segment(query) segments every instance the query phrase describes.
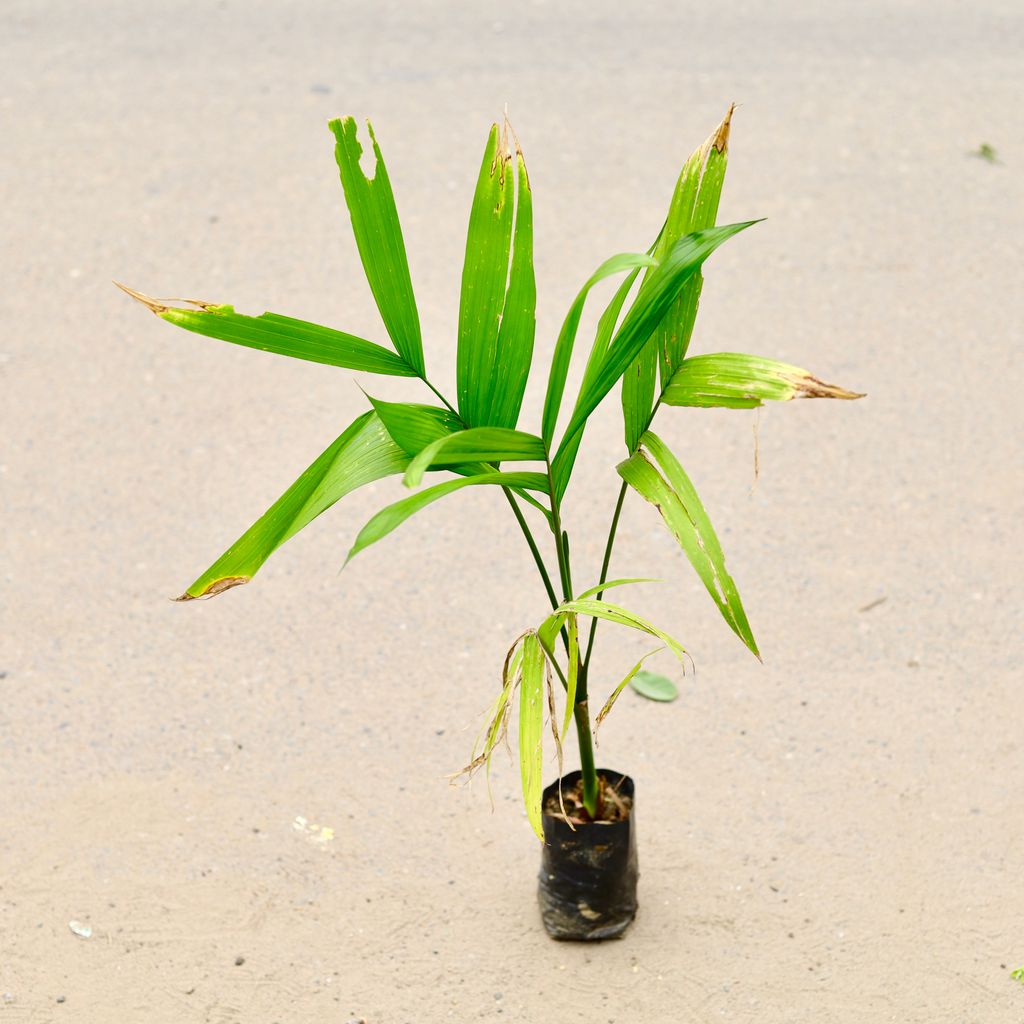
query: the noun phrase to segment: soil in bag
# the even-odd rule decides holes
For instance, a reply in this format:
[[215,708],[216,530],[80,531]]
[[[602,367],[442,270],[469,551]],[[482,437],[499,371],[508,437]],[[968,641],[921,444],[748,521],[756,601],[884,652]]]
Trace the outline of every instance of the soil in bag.
[[542,820],[545,843],[543,847],[538,894],[544,926],[551,937],[562,940],[598,940],[619,936],[633,920],[637,909],[636,891],[638,875],[635,831],[634,784],[631,778],[610,770],[598,770],[602,783],[604,820],[591,821],[579,799],[581,772],[573,772],[561,779],[562,795],[568,822],[561,812],[557,781],[544,790]]

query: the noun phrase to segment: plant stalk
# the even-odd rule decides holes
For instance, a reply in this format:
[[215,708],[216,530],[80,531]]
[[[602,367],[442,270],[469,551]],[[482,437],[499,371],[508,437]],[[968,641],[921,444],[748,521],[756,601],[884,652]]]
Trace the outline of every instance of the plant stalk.
[[[602,585],[607,579],[610,565],[610,561],[620,517],[628,485],[623,481],[620,490],[612,519],[603,559],[599,581]],[[581,679],[586,680],[598,622],[598,618],[592,618],[586,651],[581,666]],[[604,592],[598,592],[595,599],[600,600]]]
[[[593,820],[597,820],[601,813],[600,787],[595,765],[593,739],[590,724],[586,674],[582,667],[578,679],[573,714],[577,732],[583,790],[583,800],[585,808]],[[552,525],[563,590],[567,601],[572,599],[572,587],[568,553],[568,534],[562,529],[559,500],[553,477],[550,460],[548,458],[547,465],[549,487],[552,509]]]
[[576,702],[574,709],[574,716],[579,744],[579,749],[583,787],[583,803],[592,820],[598,820],[602,812],[599,783],[594,760],[594,750],[589,717],[589,707],[586,699]]

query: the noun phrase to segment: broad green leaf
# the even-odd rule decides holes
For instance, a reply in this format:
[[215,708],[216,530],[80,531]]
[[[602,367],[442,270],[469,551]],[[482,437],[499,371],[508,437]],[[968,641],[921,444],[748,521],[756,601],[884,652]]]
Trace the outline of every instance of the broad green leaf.
[[[584,372],[581,388],[581,392],[585,392],[597,374],[617,325],[622,308],[639,273],[638,267],[627,276],[600,317],[593,345]],[[552,474],[559,500],[564,496],[583,436],[583,427],[574,436],[563,444],[559,456],[552,465]]]
[[[190,331],[243,346],[319,363],[362,371],[397,376],[411,376],[415,373],[404,361],[389,350],[359,337],[319,325],[271,313],[264,313],[256,317],[236,313],[232,306],[198,302],[194,300],[155,300],[121,284],[117,286],[144,304],[163,320]],[[197,309],[182,309],[168,304],[175,301],[191,302]]]
[[[619,473],[630,486],[658,509],[666,525],[675,537],[728,624],[756,657],[760,656],[736,586],[726,569],[724,555],[715,532],[693,485],[673,454],[655,434],[648,432],[642,436],[640,449],[617,467]],[[644,449],[650,452],[664,473],[664,478],[651,462]]]
[[457,392],[459,412],[467,426],[515,427],[532,356],[535,326],[535,287],[532,260],[532,200],[522,153],[516,150],[514,169],[507,122],[499,135],[498,125],[492,126],[480,171],[469,222],[461,291],[457,359]]
[[678,641],[643,618],[621,607],[602,600],[588,599],[577,599],[563,603],[555,610],[555,614],[562,612],[574,612],[581,615],[603,619],[641,631],[659,639],[668,646],[681,661],[686,650]]
[[641,669],[646,660],[665,648],[659,648],[644,655],[617,685],[597,716],[595,722],[595,732],[612,709],[619,696],[626,686],[635,680],[638,675],[651,675],[647,673],[642,673]]
[[411,462],[406,472],[404,482],[409,487],[419,486],[424,472],[431,467],[449,467],[465,463],[545,460],[546,452],[543,441],[534,435],[510,429],[494,427],[482,427],[456,432],[439,438],[426,446]]
[[[651,337],[623,376],[622,402],[626,445],[629,452],[635,451],[640,437],[650,424],[656,391],[656,364],[660,362],[663,388],[684,356],[691,337],[703,280],[699,271],[687,279],[671,306],[656,327]],[[731,107],[721,125],[686,161],[676,184],[665,223],[653,248],[659,263],[679,239],[690,233],[712,227],[715,222],[727,159],[727,143],[732,112]],[[641,289],[641,296],[650,282],[649,272]]]
[[589,293],[594,286],[608,277],[625,271],[656,265],[656,260],[647,254],[622,253],[611,257],[603,262],[583,286],[568,311],[557,340],[553,356],[542,420],[542,436],[549,446],[553,439],[575,340],[584,306]]
[[853,400],[864,396],[823,382],[804,369],[777,361],[740,353],[717,353],[686,358],[673,376],[663,395],[663,402],[673,406],[718,407],[745,409],[757,407],[767,400],[786,401],[798,398],[826,398]]
[[652,339],[640,351],[624,372],[622,382],[622,404],[627,450],[633,451],[640,436],[650,423],[653,410],[657,380],[657,350]]
[[366,277],[386,328],[397,350],[411,369],[413,375],[424,376],[424,365],[421,332],[401,228],[387,171],[371,125],[366,122],[376,161],[373,178],[367,178],[359,164],[363,151],[358,139],[355,118],[348,117],[328,123],[336,139],[335,155],[357,245]]
[[547,477],[541,474],[524,472],[487,472],[476,475],[445,482],[417,492],[386,507],[371,518],[359,533],[346,558],[346,564],[359,553],[391,532],[414,514],[440,498],[468,486],[481,485],[498,485],[510,487],[518,487],[547,492]]
[[[688,233],[709,228],[715,225],[728,160],[728,143],[733,105],[716,130],[688,160],[679,178],[659,245],[667,246]],[[684,286],[656,331],[655,344],[660,357],[662,388],[666,384],[685,356],[692,336],[703,282],[702,274],[698,271]],[[629,451],[635,450],[635,442]]]
[[544,656],[538,637],[531,633],[524,638],[523,649],[518,743],[523,797],[529,822],[539,838],[544,839],[541,819],[543,755],[542,742],[544,704]]
[[343,496],[363,485],[392,474],[402,473],[409,459],[393,440],[376,414],[366,411],[316,459],[274,505],[189,587],[179,600],[212,597],[232,587],[249,582],[268,557],[281,545]]
[[[407,403],[390,403],[367,396],[393,438],[411,456],[416,455],[428,445],[442,437],[465,429],[461,419],[445,408]],[[552,512],[526,489],[519,487],[511,487],[515,494],[542,512],[550,524]],[[490,467],[478,463],[474,465],[453,466],[451,471],[465,475],[471,475],[490,471]]]
[[394,440],[408,455],[414,456],[425,447],[438,439],[464,429],[460,419],[448,410],[440,407],[410,403],[393,403],[367,396],[375,411]]
[[645,671],[635,672],[630,682],[633,689],[642,696],[650,700],[662,702],[671,702],[678,698],[678,688],[672,680],[662,675]]
[[612,341],[592,381],[584,385],[556,457],[556,462],[565,458],[566,447],[634,359],[677,295],[683,284],[723,242],[757,222],[751,221],[706,230],[685,236],[672,247],[664,260],[652,273],[648,288],[639,295]]
[[499,427],[514,428],[517,424],[531,366],[536,330],[536,286],[533,259],[532,195],[523,155],[516,147],[517,184],[515,222],[509,278],[498,334],[497,347],[491,370],[493,408],[488,423]]

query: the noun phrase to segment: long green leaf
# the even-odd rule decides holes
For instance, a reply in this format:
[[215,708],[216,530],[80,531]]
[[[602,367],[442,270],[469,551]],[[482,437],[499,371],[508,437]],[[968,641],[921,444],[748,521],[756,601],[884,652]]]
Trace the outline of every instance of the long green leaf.
[[[620,475],[644,498],[655,506],[694,568],[726,622],[756,657],[760,656],[735,583],[726,569],[724,555],[709,518],[690,480],[673,454],[656,435],[649,431],[641,439],[641,448],[617,467]],[[645,448],[650,452],[664,473],[664,478],[646,456]]]
[[249,582],[270,555],[287,540],[342,497],[361,486],[386,476],[402,472],[408,461],[407,456],[393,440],[378,417],[372,412],[365,412],[311,464],[273,506],[251,527],[205,572],[187,590],[178,600],[212,597],[232,587]]
[[655,266],[657,261],[648,254],[622,253],[611,257],[602,263],[583,286],[570,307],[559,334],[554,351],[542,419],[542,436],[549,446],[553,439],[575,340],[586,299],[591,289],[606,278],[624,271]]
[[[656,391],[657,363],[661,366],[662,388],[666,384],[685,354],[692,332],[703,280],[699,270],[686,280],[668,311],[656,326],[653,334],[630,365],[623,377],[622,404],[627,451],[631,453],[636,449],[640,437],[650,424]],[[665,223],[653,248],[659,263],[682,236],[714,226],[727,162],[727,143],[732,112],[731,107],[721,125],[686,161],[676,184]],[[648,273],[640,294],[651,283]]]
[[408,455],[414,456],[431,443],[464,428],[460,419],[448,410],[440,407],[410,403],[393,403],[367,396],[375,411],[394,440]]
[[672,378],[663,395],[663,402],[672,406],[717,407],[747,409],[759,406],[766,400],[787,401],[798,398],[826,398],[853,400],[864,396],[823,382],[802,368],[765,358],[739,353],[717,353],[686,358]]
[[491,400],[493,404],[489,417],[489,425],[513,429],[517,424],[531,366],[536,330],[536,286],[533,259],[532,193],[523,156],[517,145],[516,152],[517,185],[515,219],[508,287],[506,292],[497,339],[497,349],[491,368]]
[[675,639],[646,620],[626,609],[602,600],[590,599],[576,599],[571,601],[564,602],[555,609],[555,614],[562,612],[574,612],[581,615],[603,619],[641,631],[662,640],[681,661],[686,649]]
[[[367,396],[393,438],[412,457],[434,442],[443,437],[465,429],[461,419],[445,408],[407,403],[391,403]],[[513,492],[543,513],[550,523],[551,511],[528,491],[520,487],[512,487]],[[491,468],[479,463],[451,467],[453,472],[468,475],[489,472]]]
[[543,755],[542,744],[544,701],[544,656],[538,637],[531,633],[525,637],[523,643],[522,676],[520,687],[520,706],[518,739],[522,792],[529,822],[538,837],[544,839],[541,819]]
[[609,580],[594,586],[576,596],[576,600],[583,600],[613,588],[629,585],[652,582],[663,582],[659,579],[655,578],[620,578],[622,579]]
[[359,553],[391,532],[414,514],[440,498],[468,486],[493,484],[511,487],[519,487],[544,492],[548,489],[547,477],[543,474],[523,472],[487,472],[461,479],[451,480],[417,492],[386,507],[371,518],[359,533],[346,558],[346,564]]
[[404,480],[406,486],[417,487],[422,480],[423,474],[430,467],[447,467],[467,463],[482,463],[512,461],[533,461],[546,459],[546,451],[543,441],[534,435],[510,429],[494,427],[482,427],[461,431],[441,437],[429,444],[417,454],[408,467]]
[[590,415],[615,384],[643,346],[674,300],[683,284],[723,242],[757,222],[751,221],[701,231],[683,237],[669,251],[665,259],[652,273],[649,286],[637,299],[612,341],[592,381],[583,388],[556,457],[556,462],[565,458],[566,445],[583,426]]
[[507,123],[499,134],[498,126],[493,124],[483,158],[470,217],[461,289],[457,359],[457,394],[459,411],[467,426],[515,427],[532,356],[535,326],[535,287],[532,260],[532,201],[525,164],[517,146],[514,172]]
[[[255,317],[236,313],[232,306],[185,300],[158,300],[119,284],[121,289],[145,305],[163,320],[190,331],[242,346],[324,364],[368,372],[397,376],[411,376],[415,373],[404,361],[389,350],[362,338],[316,324],[267,312]],[[176,301],[189,302],[195,309],[177,308],[169,304]]]
[[[670,245],[685,234],[715,226],[728,160],[728,144],[733,106],[731,106],[721,124],[684,165],[674,193],[660,245]],[[656,331],[655,344],[660,356],[662,387],[666,384],[685,356],[692,336],[704,277],[698,271],[684,286]]]
[[357,245],[368,282],[387,330],[396,348],[415,375],[424,376],[424,365],[421,331],[398,214],[386,168],[371,125],[367,123],[375,159],[374,177],[367,178],[359,165],[363,150],[358,138],[355,118],[347,117],[328,123],[336,139],[335,155]]
[[[598,371],[617,327],[622,308],[639,273],[639,267],[629,274],[620,286],[599,319],[594,342],[584,372],[580,391],[585,393]],[[583,436],[583,427],[574,436],[564,443],[558,457],[552,466],[552,474],[559,500],[564,496]]]
[[657,377],[657,349],[652,338],[640,351],[623,373],[621,397],[627,450],[633,450],[639,438],[650,422],[654,405]]

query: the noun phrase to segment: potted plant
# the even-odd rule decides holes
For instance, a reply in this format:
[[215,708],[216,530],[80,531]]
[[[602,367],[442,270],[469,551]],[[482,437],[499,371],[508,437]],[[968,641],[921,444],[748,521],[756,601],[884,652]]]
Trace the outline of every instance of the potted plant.
[[[516,717],[523,797],[529,822],[544,843],[539,887],[544,924],[555,938],[601,939],[623,932],[635,914],[637,878],[632,780],[622,774],[595,767],[593,732],[646,660],[642,658],[616,686],[591,670],[596,629],[601,620],[648,634],[682,660],[685,649],[673,636],[605,596],[614,588],[644,581],[607,578],[620,514],[629,490],[653,504],[730,627],[756,657],[758,648],[711,522],[679,460],[650,428],[662,405],[749,409],[771,400],[860,397],[788,364],[734,352],[688,355],[702,284],[701,265],[720,245],[755,222],[715,225],[728,154],[731,111],[682,167],[663,226],[648,251],[616,254],[597,267],[573,301],[554,346],[541,422],[534,434],[517,428],[534,349],[536,292],[533,267],[532,192],[521,149],[507,122],[491,127],[471,207],[461,292],[455,399],[445,397],[427,373],[417,309],[395,202],[380,149],[368,124],[375,166],[367,176],[354,118],[331,121],[337,164],[362,264],[393,349],[338,330],[276,314],[244,315],[225,304],[188,300],[157,300],[124,288],[168,323],[232,343],[352,370],[414,378],[433,395],[428,404],[388,402],[376,399],[309,466],[275,504],[187,589],[179,600],[207,598],[250,581],[272,552],[346,494],[371,481],[400,473],[411,493],[375,514],[358,533],[347,557],[352,558],[430,504],[467,486],[493,487],[518,523],[551,605],[546,615],[514,641],[504,661],[499,692],[466,772],[487,766],[512,717]],[[615,468],[622,480],[599,572],[584,588],[575,583],[565,504],[576,456],[590,418],[620,381],[626,449]],[[558,430],[566,381],[584,305],[593,286],[614,275],[623,278],[599,320],[575,400]],[[562,743],[572,723],[578,739],[580,769],[562,778]],[[558,759],[560,779],[544,790],[541,774],[546,733]],[[424,486],[426,474],[445,473],[444,481]]]

